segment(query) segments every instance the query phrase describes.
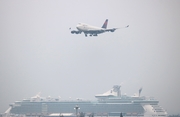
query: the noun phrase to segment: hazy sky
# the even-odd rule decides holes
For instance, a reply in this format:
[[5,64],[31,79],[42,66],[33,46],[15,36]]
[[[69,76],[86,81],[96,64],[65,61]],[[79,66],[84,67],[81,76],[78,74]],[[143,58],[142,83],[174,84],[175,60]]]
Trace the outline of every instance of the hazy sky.
[[[138,92],[139,87],[143,87],[142,96],[152,96],[159,100],[162,107],[170,114],[176,114],[180,113],[180,97],[179,93],[180,87],[180,8],[180,0],[91,0],[87,1],[83,0],[0,0],[0,105],[0,112],[5,112],[9,105],[15,101],[34,96],[40,91],[42,96],[47,96],[56,97],[61,96],[62,99],[72,98],[95,99],[94,94],[104,93],[115,85],[123,83],[121,90],[123,94],[132,95]],[[76,35],[71,34],[69,28],[76,29],[75,27],[78,22],[82,22],[101,27],[105,19],[109,19],[108,27],[120,27],[130,25],[129,28],[117,30],[113,33],[106,33],[98,35],[98,37],[85,37],[84,34]]]

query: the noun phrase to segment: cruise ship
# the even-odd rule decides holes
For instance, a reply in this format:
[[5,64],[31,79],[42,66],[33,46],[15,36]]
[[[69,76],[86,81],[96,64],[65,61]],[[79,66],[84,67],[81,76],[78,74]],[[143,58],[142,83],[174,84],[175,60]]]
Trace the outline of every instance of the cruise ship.
[[141,96],[141,94],[142,88],[139,89],[139,93],[135,95],[132,96],[122,95],[120,90],[121,86],[117,85],[114,85],[110,90],[102,94],[98,94],[94,96],[98,99],[93,101],[80,99],[72,100],[62,100],[59,98],[53,98],[49,97],[45,98],[42,97],[38,94],[35,96],[28,99],[24,99],[21,101],[16,101],[10,105],[9,109],[5,112],[6,116],[20,116],[20,115],[25,117],[29,116],[38,116],[36,117],[55,115],[59,115],[63,113],[73,114],[78,117],[78,113],[82,112],[88,117],[92,115],[95,116],[111,116],[113,117],[123,115],[123,117],[127,117],[131,116],[138,117],[157,117],[161,116],[163,117],[167,117],[167,112],[160,106],[159,105],[159,101],[153,98],[154,97],[149,97]]

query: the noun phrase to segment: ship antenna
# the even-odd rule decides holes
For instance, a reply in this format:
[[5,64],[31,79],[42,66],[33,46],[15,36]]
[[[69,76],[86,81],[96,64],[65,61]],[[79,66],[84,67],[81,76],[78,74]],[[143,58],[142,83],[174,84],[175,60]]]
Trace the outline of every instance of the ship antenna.
[[139,98],[142,90],[142,86],[139,90]]

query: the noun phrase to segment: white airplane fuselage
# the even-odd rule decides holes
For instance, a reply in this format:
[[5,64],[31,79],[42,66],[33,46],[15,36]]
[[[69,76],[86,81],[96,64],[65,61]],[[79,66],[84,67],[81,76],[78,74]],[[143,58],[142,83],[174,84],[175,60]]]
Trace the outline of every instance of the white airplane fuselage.
[[103,31],[101,33],[105,32],[104,31],[104,29],[99,27],[94,26],[83,23],[78,23],[80,24],[77,24],[76,28],[80,31],[86,33],[88,33],[89,32],[90,35],[90,32],[88,31],[96,31],[98,30]]

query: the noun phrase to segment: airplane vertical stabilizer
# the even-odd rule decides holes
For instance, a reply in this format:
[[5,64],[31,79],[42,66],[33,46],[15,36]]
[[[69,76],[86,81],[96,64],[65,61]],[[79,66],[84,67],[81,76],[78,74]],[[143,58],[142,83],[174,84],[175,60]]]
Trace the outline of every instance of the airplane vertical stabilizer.
[[108,20],[107,18],[102,27],[103,28],[107,29],[105,28],[107,28]]

